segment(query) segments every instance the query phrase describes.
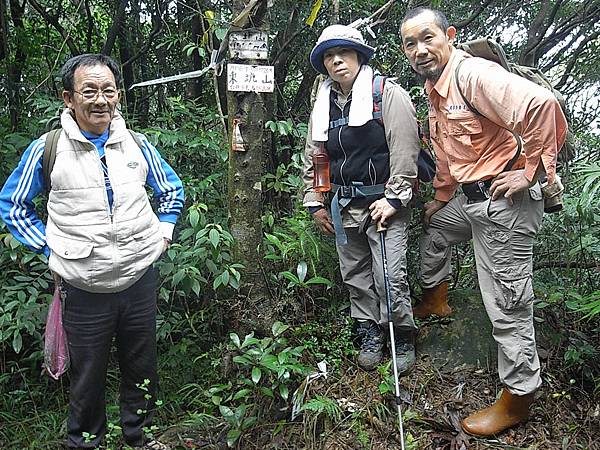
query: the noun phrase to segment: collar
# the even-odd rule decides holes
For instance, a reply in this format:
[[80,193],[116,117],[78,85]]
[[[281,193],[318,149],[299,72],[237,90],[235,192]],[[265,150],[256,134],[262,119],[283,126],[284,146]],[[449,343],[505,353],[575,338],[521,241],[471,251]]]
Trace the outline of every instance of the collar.
[[[69,138],[69,139],[81,142],[90,142],[83,134],[69,109],[65,108],[61,115],[60,121],[63,129]],[[107,144],[110,144],[124,140],[127,134],[127,130],[125,122],[119,111],[115,111],[115,113],[109,127],[105,132],[109,133]]]
[[447,98],[451,82],[454,76],[455,65],[462,59],[469,56],[468,54],[460,50],[458,50],[452,47],[450,57],[440,77],[435,84],[435,85],[428,80],[425,83],[425,90],[429,96],[434,89],[442,98]]

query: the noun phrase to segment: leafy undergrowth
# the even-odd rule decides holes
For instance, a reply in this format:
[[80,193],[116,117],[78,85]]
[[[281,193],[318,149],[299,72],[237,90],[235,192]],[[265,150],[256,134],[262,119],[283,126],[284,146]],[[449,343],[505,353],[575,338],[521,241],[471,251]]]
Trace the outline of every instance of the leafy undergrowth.
[[[481,369],[462,367],[450,369],[438,368],[426,357],[419,356],[416,371],[401,380],[401,391],[406,449],[458,450],[463,449],[600,449],[600,402],[592,387],[578,385],[564,370],[562,360],[551,360],[544,352],[543,364],[544,385],[538,390],[529,421],[492,439],[468,437],[460,428],[460,418],[493,403],[501,388],[495,368]],[[293,340],[313,342],[313,348],[306,349],[305,364],[310,361],[321,337],[325,336],[338,359],[328,365],[327,378],[322,374],[308,384],[299,416],[292,422],[292,401],[277,404],[271,415],[243,432],[233,447],[246,450],[289,449],[357,450],[361,449],[392,450],[401,448],[396,409],[393,399],[393,380],[388,362],[373,372],[366,372],[355,366],[355,351],[348,347],[349,322],[341,320],[322,328],[312,325],[299,331],[310,331],[310,336],[296,334]],[[206,417],[194,426],[183,424],[166,430],[162,438],[178,448],[205,449],[226,449],[229,427],[225,421],[214,417]],[[320,372],[315,366],[314,373]]]
[[[161,404],[157,405],[156,428],[148,431],[176,449],[253,449],[393,450],[401,448],[390,363],[385,363],[374,372],[365,372],[356,366],[356,350],[352,341],[352,323],[339,312],[335,319],[325,317],[293,329],[278,322],[268,337],[228,335],[225,341],[205,342],[202,347],[197,344],[199,336],[188,336],[161,349]],[[533,449],[600,450],[600,400],[593,380],[577,378],[578,371],[566,369],[564,352],[545,350],[551,341],[541,335],[541,356],[544,384],[537,394],[529,422],[492,439],[468,437],[460,429],[460,419],[471,412],[491,404],[501,387],[494,366],[486,369],[438,367],[425,354],[419,354],[416,370],[400,381],[406,449],[458,450],[463,449]],[[40,377],[35,384],[29,383],[26,389],[12,391],[2,401],[16,400],[11,408],[4,408],[0,441],[2,449],[59,449],[65,432],[66,390]],[[109,375],[109,431],[104,449],[121,449],[116,395],[119,376],[112,370]],[[424,327],[438,327],[440,322],[432,321]],[[42,392],[46,389],[46,399],[33,394]],[[327,364],[318,368],[317,363],[324,360]],[[297,416],[291,420],[295,403]],[[296,390],[305,395],[293,395]]]

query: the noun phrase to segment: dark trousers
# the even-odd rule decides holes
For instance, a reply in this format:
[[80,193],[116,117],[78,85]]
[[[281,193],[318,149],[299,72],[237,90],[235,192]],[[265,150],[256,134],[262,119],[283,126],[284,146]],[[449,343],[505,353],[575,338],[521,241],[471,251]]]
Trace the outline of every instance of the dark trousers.
[[[70,375],[70,395],[67,428],[67,445],[71,448],[96,448],[106,433],[105,390],[108,360],[114,336],[116,345],[121,378],[120,389],[120,410],[122,431],[126,443],[132,446],[142,445],[144,437],[143,428],[151,425],[158,380],[156,350],[156,305],[157,271],[151,266],[140,280],[126,290],[115,293],[90,293],[66,284],[66,298],[63,318],[71,360]],[[96,436],[85,443],[84,432]],[[143,380],[150,380],[145,386]]]

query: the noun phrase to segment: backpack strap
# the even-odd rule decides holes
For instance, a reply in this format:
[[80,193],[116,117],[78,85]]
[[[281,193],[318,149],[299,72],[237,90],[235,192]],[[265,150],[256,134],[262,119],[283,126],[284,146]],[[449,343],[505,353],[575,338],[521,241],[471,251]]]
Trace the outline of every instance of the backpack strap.
[[42,169],[45,186],[47,192],[51,191],[51,174],[55,163],[57,143],[63,128],[59,128],[50,131],[46,138],[42,160]]
[[[469,109],[477,115],[481,117],[486,117],[478,111],[467,99],[460,85],[459,80],[459,71],[460,67],[465,60],[466,59],[462,59],[457,65],[455,69],[455,83],[461,97]],[[517,142],[517,149],[514,155],[508,162],[504,168],[502,172],[510,171],[518,159],[522,150],[522,141],[519,135],[511,130],[507,130],[512,133],[515,138]]]
[[[373,78],[372,85],[373,107],[373,119],[379,121],[383,126],[382,103],[384,84],[387,77],[379,74],[375,74]],[[329,130],[337,128],[341,126],[347,125],[349,121],[349,117],[343,117],[334,121],[330,121],[329,126]]]
[[373,96],[373,119],[378,120],[383,125],[382,103],[384,84],[387,77],[377,74],[373,78],[373,90],[372,88]]

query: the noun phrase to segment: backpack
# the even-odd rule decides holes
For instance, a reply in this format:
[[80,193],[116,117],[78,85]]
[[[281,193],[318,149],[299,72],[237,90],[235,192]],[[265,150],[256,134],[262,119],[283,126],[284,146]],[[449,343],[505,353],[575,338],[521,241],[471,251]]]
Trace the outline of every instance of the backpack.
[[[50,131],[46,138],[44,150],[42,158],[42,170],[45,186],[48,193],[51,189],[51,175],[55,162],[57,145],[60,135],[62,132],[62,128],[58,128]],[[127,129],[140,149],[142,149],[143,144],[137,134],[131,130]]]
[[[436,171],[436,167],[434,159],[429,151],[421,147],[418,158],[417,165],[418,171],[417,178],[423,182],[429,182],[434,178]],[[383,126],[382,103],[384,84],[387,77],[377,74],[373,77],[373,100],[374,104],[373,113],[373,118],[379,121]],[[420,138],[423,143],[427,143],[421,127],[419,123],[418,128]]]
[[[516,64],[509,61],[502,47],[495,39],[489,38],[482,38],[455,45],[456,48],[464,51],[473,56],[480,57],[495,62],[500,65],[509,72],[513,73],[549,90],[553,93],[560,105],[569,125],[565,142],[558,155],[560,161],[565,163],[572,159],[575,155],[576,141],[575,137],[571,130],[571,117],[567,108],[564,97],[559,91],[555,89],[547,78],[540,69]],[[465,98],[463,92],[457,82],[458,91],[468,107],[477,114],[481,115]],[[456,73],[458,81],[458,66]]]

